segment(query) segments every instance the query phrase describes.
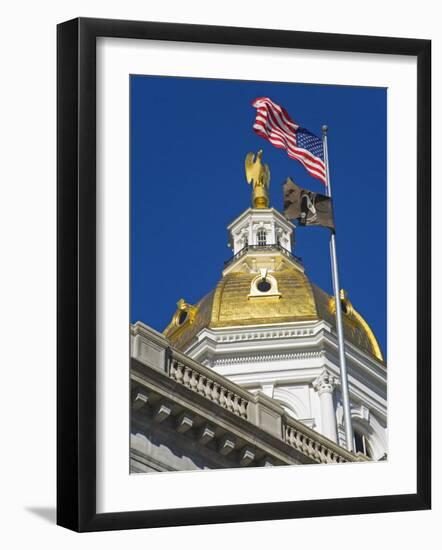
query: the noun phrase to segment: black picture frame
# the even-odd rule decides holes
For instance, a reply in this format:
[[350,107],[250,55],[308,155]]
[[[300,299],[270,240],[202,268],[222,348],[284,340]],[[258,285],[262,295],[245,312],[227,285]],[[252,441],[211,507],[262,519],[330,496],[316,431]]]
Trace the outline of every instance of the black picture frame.
[[[429,509],[431,505],[431,294],[431,200],[431,42],[427,40],[210,26],[148,22],[79,18],[58,25],[57,130],[58,227],[57,302],[58,327],[57,344],[57,437],[57,524],[80,532],[91,531],[249,521],[417,510]],[[96,37],[109,37],[221,44],[293,48],[330,51],[387,54],[417,57],[417,209],[417,473],[417,493],[370,497],[267,503],[111,513],[96,513],[96,252]]]

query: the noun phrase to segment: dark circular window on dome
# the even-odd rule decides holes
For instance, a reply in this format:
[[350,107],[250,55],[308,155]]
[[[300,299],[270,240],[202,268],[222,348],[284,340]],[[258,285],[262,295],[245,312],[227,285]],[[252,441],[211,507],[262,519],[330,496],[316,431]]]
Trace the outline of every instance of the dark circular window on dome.
[[183,324],[186,320],[188,316],[188,312],[184,310],[181,310],[179,313],[177,320],[179,325]]
[[262,279],[257,284],[257,289],[261,292],[268,292],[271,288],[271,284],[266,280]]

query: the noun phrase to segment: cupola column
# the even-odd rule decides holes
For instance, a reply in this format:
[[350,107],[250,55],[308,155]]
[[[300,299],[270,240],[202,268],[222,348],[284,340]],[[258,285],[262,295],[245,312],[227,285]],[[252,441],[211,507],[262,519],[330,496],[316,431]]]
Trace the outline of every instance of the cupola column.
[[318,393],[320,401],[321,417],[321,428],[322,434],[337,443],[337,427],[333,399],[333,392],[337,382],[337,379],[333,376],[324,368],[320,374],[313,383],[313,387]]

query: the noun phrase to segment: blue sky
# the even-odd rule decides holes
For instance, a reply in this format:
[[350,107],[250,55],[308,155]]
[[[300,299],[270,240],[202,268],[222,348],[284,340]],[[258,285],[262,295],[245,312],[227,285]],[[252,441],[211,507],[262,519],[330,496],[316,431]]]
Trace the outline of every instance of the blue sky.
[[[227,242],[226,226],[250,205],[250,188],[244,177],[244,158],[247,152],[264,149],[263,160],[269,164],[271,172],[270,194],[272,206],[282,211],[282,182],[290,175],[299,186],[324,193],[323,185],[309,175],[301,165],[252,131],[255,110],[251,105],[253,98],[266,95],[286,109],[295,121],[320,136],[323,123],[329,125],[329,156],[333,193],[341,287],[346,289],[353,304],[372,327],[385,353],[386,346],[386,89],[376,88],[145,76],[130,77],[131,114],[131,323],[140,320],[161,331],[170,321],[179,298],[194,303],[216,286],[225,262],[231,255]],[[297,231],[294,253],[302,257],[306,271],[312,281],[332,294],[328,229],[302,226]]]

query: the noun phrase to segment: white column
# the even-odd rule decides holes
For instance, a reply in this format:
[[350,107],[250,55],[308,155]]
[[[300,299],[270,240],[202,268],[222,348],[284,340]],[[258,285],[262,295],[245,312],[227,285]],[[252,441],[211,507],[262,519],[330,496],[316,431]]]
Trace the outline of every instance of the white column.
[[318,393],[320,401],[321,417],[321,430],[322,434],[337,443],[337,428],[333,400],[333,392],[338,380],[334,377],[324,368],[320,374],[313,383],[313,387]]
[[269,245],[270,244],[276,244],[277,242],[277,236],[275,219],[273,219],[271,225],[271,237]]
[[256,235],[257,233],[257,224],[254,224],[251,219],[250,224],[250,237],[249,244],[252,245],[256,245],[257,243]]

